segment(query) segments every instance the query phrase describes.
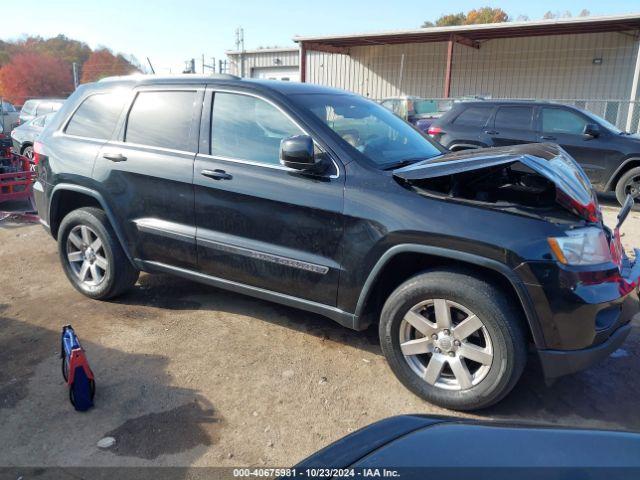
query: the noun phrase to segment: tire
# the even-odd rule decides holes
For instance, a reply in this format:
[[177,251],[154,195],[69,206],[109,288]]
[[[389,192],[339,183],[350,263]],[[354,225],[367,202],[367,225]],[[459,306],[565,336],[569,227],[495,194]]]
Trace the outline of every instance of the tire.
[[[451,270],[437,270],[420,274],[403,283],[389,296],[382,310],[379,328],[381,347],[393,373],[409,390],[430,403],[453,410],[476,410],[495,404],[510,392],[519,379],[526,364],[527,348],[521,314],[511,306],[505,294],[495,286],[463,271]],[[441,328],[440,323],[446,326],[447,313],[437,315],[444,320],[435,322],[436,308],[441,312],[448,312],[450,328]],[[461,328],[463,320],[471,319]],[[423,333],[413,326],[418,325]]]
[[34,150],[32,145],[28,145],[23,148],[21,154],[23,155],[22,156],[26,157],[31,161],[33,157]]
[[100,209],[92,207],[85,207],[73,211],[66,215],[61,223],[58,234],[58,250],[61,263],[68,279],[77,290],[90,298],[103,300],[115,297],[123,293],[135,284],[139,275],[139,271],[128,260],[104,212]]
[[[634,209],[638,209],[640,206],[640,167],[635,167],[624,173],[617,182],[615,189],[616,200],[622,205],[623,205],[628,193],[631,193],[634,197],[635,201],[635,205]],[[635,193],[631,191],[633,189]]]

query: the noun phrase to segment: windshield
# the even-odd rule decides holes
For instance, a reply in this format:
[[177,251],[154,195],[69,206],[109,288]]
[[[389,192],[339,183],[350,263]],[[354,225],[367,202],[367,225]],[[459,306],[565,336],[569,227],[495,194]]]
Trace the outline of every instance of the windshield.
[[621,130],[613,124],[603,118],[596,115],[584,109],[580,109],[583,113],[595,122],[600,124],[611,131],[612,133],[617,134],[623,133]]
[[441,154],[442,150],[393,113],[375,102],[353,95],[317,94],[300,94],[291,96],[293,100],[319,118],[329,127],[346,143],[380,168],[387,169],[434,157]]

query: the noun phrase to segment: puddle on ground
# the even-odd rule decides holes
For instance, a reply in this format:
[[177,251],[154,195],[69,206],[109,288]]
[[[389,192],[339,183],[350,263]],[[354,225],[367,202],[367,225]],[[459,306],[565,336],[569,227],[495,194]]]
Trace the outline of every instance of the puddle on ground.
[[200,445],[209,446],[217,442],[221,420],[213,408],[204,408],[198,400],[170,410],[157,413],[152,413],[128,420],[119,427],[103,435],[103,437],[114,437],[117,443],[107,450],[119,456],[131,456],[151,460],[163,455],[177,453],[192,449]]

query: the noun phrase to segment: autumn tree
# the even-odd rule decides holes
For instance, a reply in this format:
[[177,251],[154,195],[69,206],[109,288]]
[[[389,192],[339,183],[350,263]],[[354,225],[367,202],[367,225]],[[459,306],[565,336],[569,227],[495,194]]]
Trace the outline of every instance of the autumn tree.
[[498,23],[507,22],[509,18],[506,12],[500,8],[482,7],[482,8],[470,10],[467,14],[464,23],[468,25],[473,24],[481,24]]
[[108,76],[121,75],[126,75],[139,70],[121,55],[115,55],[109,50],[104,48],[92,52],[88,59],[82,66],[82,70],[81,83],[85,83],[95,81]]
[[441,27],[448,26],[476,24],[493,23],[497,23],[509,21],[508,14],[503,10],[499,8],[483,7],[482,8],[474,9],[465,14],[462,12],[451,14],[443,15],[434,22],[428,21],[424,22],[422,26],[424,28],[436,26]]
[[34,52],[27,52],[12,56],[10,61],[0,68],[0,93],[9,101],[21,106],[27,99],[35,97],[66,97],[74,90],[72,73],[69,65],[64,61],[46,54]]

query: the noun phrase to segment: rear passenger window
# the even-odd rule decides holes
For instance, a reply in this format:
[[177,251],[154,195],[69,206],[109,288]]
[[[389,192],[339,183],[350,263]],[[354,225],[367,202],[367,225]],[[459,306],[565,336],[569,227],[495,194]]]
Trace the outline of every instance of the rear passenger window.
[[138,93],[129,113],[126,130],[125,142],[184,151],[192,151],[191,130],[196,97],[196,91],[145,91]]
[[212,130],[211,155],[253,161],[261,163],[278,165],[280,142],[283,138],[304,133],[288,118],[279,110],[269,103],[261,99],[246,95],[225,93],[215,93],[212,117]]
[[494,123],[495,129],[516,129],[529,130],[531,129],[533,108],[524,106],[511,106],[507,107],[501,107],[497,110]]
[[475,106],[468,108],[459,115],[452,123],[456,125],[481,127],[485,125],[492,111],[492,107],[486,106]]
[[72,135],[98,139],[110,139],[121,112],[123,106],[124,100],[121,95],[110,93],[106,94],[96,94],[86,98],[73,115],[66,128],[65,133]]

